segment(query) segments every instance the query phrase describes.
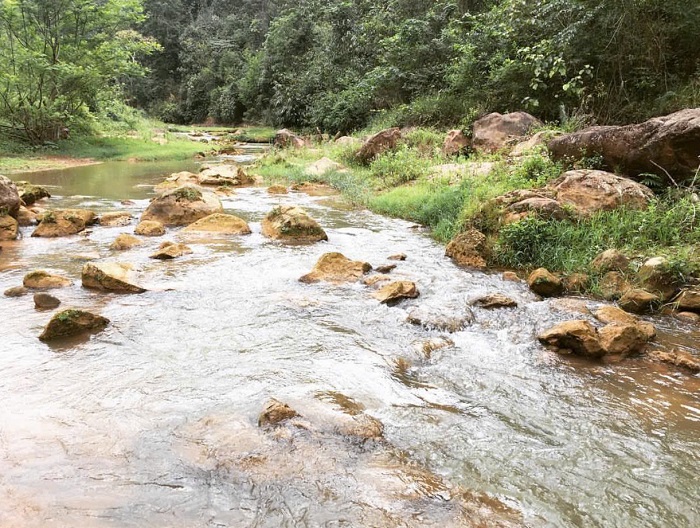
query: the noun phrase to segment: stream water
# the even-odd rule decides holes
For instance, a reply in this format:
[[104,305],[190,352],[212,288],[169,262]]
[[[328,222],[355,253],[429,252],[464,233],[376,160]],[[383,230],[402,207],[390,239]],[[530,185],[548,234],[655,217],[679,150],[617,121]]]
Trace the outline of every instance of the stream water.
[[[244,237],[185,238],[175,230],[121,255],[108,249],[115,237],[134,228],[93,227],[88,234],[56,239],[30,238],[31,228],[22,228],[23,239],[1,245],[0,291],[19,285],[27,271],[43,268],[70,276],[75,285],[55,292],[64,305],[91,309],[113,322],[103,333],[50,348],[36,339],[52,313],[35,310],[31,296],[0,299],[0,527],[409,526],[655,527],[684,528],[700,525],[700,378],[636,358],[610,363],[575,360],[545,350],[536,343],[536,333],[561,320],[588,317],[574,311],[597,303],[583,299],[539,301],[523,284],[457,268],[443,256],[444,249],[414,225],[346,207],[338,199],[295,193],[271,197],[263,187],[250,187],[222,199],[225,210],[249,220],[254,234]],[[140,164],[116,163],[16,176],[49,187],[53,195],[46,206],[132,211],[136,217],[146,208],[153,186],[173,171],[194,169],[194,163]],[[378,304],[367,285],[302,284],[298,280],[329,250],[379,266],[393,253],[408,255],[391,275],[417,283],[422,296],[393,307]],[[326,229],[330,241],[309,246],[284,246],[265,239],[260,232],[261,217],[277,204],[300,204]],[[86,259],[97,257],[134,263],[150,291],[141,295],[103,294],[80,287],[80,270]],[[470,300],[497,291],[518,300],[519,308],[494,311],[473,310],[473,322],[465,330],[449,334],[408,324],[406,317],[414,309],[449,317],[465,317]],[[268,431],[256,427],[257,415],[271,396],[286,402],[302,415],[308,425]],[[656,318],[661,344],[700,354],[700,331],[670,318]],[[384,440],[361,442],[337,434],[338,426],[362,411],[384,423]],[[168,263],[147,258],[163,240],[185,241],[195,252]],[[423,342],[447,337],[450,344],[426,355]]]

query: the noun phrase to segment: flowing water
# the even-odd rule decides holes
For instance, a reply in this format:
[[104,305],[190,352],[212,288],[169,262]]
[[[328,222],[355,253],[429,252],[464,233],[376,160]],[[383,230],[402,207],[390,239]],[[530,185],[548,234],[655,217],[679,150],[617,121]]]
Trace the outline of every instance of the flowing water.
[[[337,199],[296,193],[275,197],[254,186],[222,199],[225,210],[249,220],[254,234],[244,237],[185,238],[175,230],[121,255],[108,249],[115,236],[134,228],[93,227],[87,234],[57,239],[30,239],[31,228],[23,228],[23,239],[1,245],[0,290],[21,284],[25,272],[44,268],[71,276],[75,285],[55,292],[64,305],[86,308],[108,317],[113,323],[101,334],[51,347],[36,339],[52,313],[35,310],[31,296],[0,299],[0,527],[209,526],[389,526],[686,527],[700,526],[700,378],[636,358],[609,363],[575,360],[541,349],[533,336],[559,320],[588,317],[575,311],[597,303],[584,300],[539,301],[521,283],[505,282],[499,276],[460,270],[443,256],[444,249],[414,225],[343,206]],[[155,185],[171,172],[195,168],[190,164],[137,164],[117,163],[17,176],[49,187],[54,195],[45,205],[143,212]],[[381,266],[392,253],[408,255],[391,274],[417,283],[422,296],[393,307],[378,304],[367,285],[302,284],[298,280],[329,250]],[[265,239],[260,232],[260,219],[277,203],[302,205],[326,228],[330,241],[309,246],[284,246]],[[141,295],[115,295],[81,289],[79,277],[84,260],[97,257],[134,263],[149,291]],[[498,291],[518,300],[519,308],[493,311],[472,310],[473,322],[463,330],[450,334],[409,324],[405,318],[413,310],[457,318],[468,316],[470,300]],[[298,423],[271,431],[256,427],[257,415],[271,396],[284,401],[303,415]],[[700,331],[670,319],[656,318],[663,343],[699,353]],[[354,417],[365,413],[384,423],[384,440],[363,442],[337,433]],[[165,263],[147,257],[164,239],[186,241],[194,254]],[[425,341],[448,345],[431,351]]]

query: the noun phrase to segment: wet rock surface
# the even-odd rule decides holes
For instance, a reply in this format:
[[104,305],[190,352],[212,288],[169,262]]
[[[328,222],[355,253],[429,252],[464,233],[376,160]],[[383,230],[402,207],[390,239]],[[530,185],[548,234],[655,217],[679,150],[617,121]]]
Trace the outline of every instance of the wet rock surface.
[[157,221],[166,226],[181,226],[188,225],[211,214],[223,212],[221,202],[214,194],[191,185],[187,185],[173,190],[167,191],[154,199],[143,214],[140,221]]
[[33,298],[35,306],[35,308],[39,309],[48,310],[56,308],[61,304],[61,301],[57,298],[49,294],[43,293],[35,293]]
[[199,220],[182,229],[182,233],[199,232],[203,232],[236,235],[246,235],[251,233],[250,227],[246,221],[241,218],[234,215],[222,213],[215,213]]
[[565,289],[561,279],[544,268],[539,268],[531,273],[528,278],[528,285],[533,292],[544,297],[551,297],[561,295]]
[[134,283],[135,278],[132,266],[126,263],[108,262],[89,262],[82,268],[82,283],[83,287],[93,289],[109,291],[120,293],[142,293],[146,291],[143,287],[139,286]]
[[410,299],[417,298],[420,294],[418,289],[415,283],[410,281],[396,281],[380,288],[379,291],[373,294],[374,298],[384,304],[393,304],[405,299]]
[[48,342],[60,339],[103,330],[109,324],[109,320],[103,317],[85,311],[74,309],[69,309],[57,313],[49,322],[39,337],[41,341]]
[[155,253],[151,254],[150,258],[160,260],[170,260],[184,256],[192,253],[192,249],[188,246],[184,244],[167,241],[161,244]]
[[449,257],[459,266],[478,268],[484,268],[486,265],[485,250],[486,252],[486,238],[484,234],[475,229],[471,229],[463,233],[458,234],[446,247],[445,255]]
[[345,282],[356,282],[372,269],[371,265],[367,262],[353,261],[349,259],[340,253],[327,253],[322,256],[316,264],[311,272],[301,277],[299,280],[304,283],[314,283],[324,281],[338,284]]
[[140,239],[131,235],[123,233],[118,236],[110,246],[110,250],[111,249],[119,251],[124,251],[132,249],[139,246],[143,245],[143,241]]
[[48,272],[43,270],[36,270],[25,275],[23,282],[23,287],[30,289],[37,289],[41,290],[63,288],[70,286],[72,284],[71,280],[66,277]]
[[262,232],[266,237],[284,242],[308,243],[312,243],[324,240],[328,240],[328,236],[318,223],[303,209],[296,206],[278,206],[271,211],[262,221]]
[[143,236],[161,236],[165,235],[166,231],[164,226],[161,222],[153,220],[142,220],[136,227],[134,231],[135,234]]
[[31,237],[38,237],[53,238],[73,235],[81,232],[85,230],[87,226],[94,224],[96,220],[96,216],[94,212],[82,209],[67,209],[63,210],[55,210],[46,212],[40,219],[39,225],[32,233]]

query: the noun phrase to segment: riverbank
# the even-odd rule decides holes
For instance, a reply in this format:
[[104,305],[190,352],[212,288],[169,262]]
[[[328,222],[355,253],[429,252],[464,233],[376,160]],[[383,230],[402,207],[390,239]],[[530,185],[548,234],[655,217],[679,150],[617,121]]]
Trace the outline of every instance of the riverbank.
[[531,130],[530,139],[524,138],[522,145],[489,153],[468,150],[457,156],[444,153],[446,131],[416,128],[404,130],[397,144],[368,163],[359,162],[358,153],[369,134],[361,134],[336,141],[307,141],[302,148],[273,150],[258,163],[254,171],[270,183],[311,181],[328,184],[340,190],[349,201],[381,214],[413,221],[430,228],[433,238],[445,244],[461,232],[476,228],[486,235],[484,257],[488,268],[515,269],[524,276],[542,266],[567,278],[585,275],[584,282],[578,281],[575,292],[600,296],[604,271],[591,264],[597,255],[609,249],[617,249],[629,257],[631,275],[651,257],[664,257],[681,283],[693,282],[700,272],[700,238],[696,190],[691,186],[661,187],[651,174],[648,179],[650,197],[644,207],[617,207],[584,215],[569,214],[564,206],[561,216],[525,214],[516,221],[503,221],[504,211],[494,207],[508,193],[519,195],[532,190],[539,198],[549,192],[549,184],[571,169],[599,169],[600,159],[586,158],[563,163],[550,157],[543,141],[562,132],[550,127]]

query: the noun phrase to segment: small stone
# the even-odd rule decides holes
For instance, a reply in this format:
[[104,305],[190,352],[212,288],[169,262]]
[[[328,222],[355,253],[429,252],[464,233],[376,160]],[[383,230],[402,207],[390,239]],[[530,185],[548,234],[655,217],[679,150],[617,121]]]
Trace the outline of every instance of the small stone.
[[43,270],[37,270],[25,275],[23,282],[23,287],[31,289],[53,289],[66,287],[71,285],[72,283],[68,278],[58,275],[52,274]]
[[39,337],[40,340],[46,342],[61,338],[70,337],[90,332],[101,331],[109,324],[109,319],[80,310],[70,309],[55,314],[42,333]]
[[562,281],[557,277],[544,268],[539,268],[531,273],[528,279],[528,285],[533,292],[544,297],[551,297],[559,295],[563,292],[564,287]]
[[162,243],[159,247],[158,251],[151,255],[150,258],[162,260],[168,260],[177,258],[192,253],[192,249],[188,246],[184,244],[167,241]]
[[675,300],[678,310],[683,311],[697,312],[700,313],[700,286],[683,290]]
[[258,426],[263,427],[271,425],[274,426],[286,420],[299,416],[297,412],[286,404],[279,401],[273,398],[268,401],[258,419]]
[[387,260],[399,261],[403,261],[407,260],[407,255],[404,253],[400,253],[387,257]]
[[642,314],[651,312],[657,304],[659,304],[661,300],[658,296],[642,289],[631,289],[626,292],[618,302],[620,307],[625,311],[637,314]]
[[375,270],[376,272],[381,274],[385,274],[389,273],[395,269],[396,269],[397,265],[395,264],[388,264],[390,265],[385,265],[377,267]]
[[61,304],[61,301],[57,298],[51,295],[44,293],[35,293],[34,298],[35,308],[40,309],[53,309],[57,307]]
[[563,280],[564,289],[568,293],[576,294],[585,292],[588,288],[590,282],[590,278],[587,274],[583,273],[573,273],[566,276]]
[[131,235],[123,233],[118,236],[110,246],[111,249],[119,251],[123,251],[131,249],[135,247],[143,245],[143,242],[139,239]]
[[471,304],[485,309],[510,308],[516,308],[518,305],[516,301],[502,294],[491,294],[477,299]]
[[372,296],[384,304],[392,304],[404,299],[411,298],[417,298],[420,294],[415,283],[410,281],[396,281],[398,282],[393,282],[383,287]]
[[693,312],[678,312],[676,315],[678,318],[691,323],[700,323],[700,314]]
[[4,291],[4,296],[11,298],[16,298],[21,297],[27,294],[29,290],[23,286],[18,286],[16,287],[12,287]]
[[509,271],[507,271],[502,274],[502,278],[504,281],[513,282],[520,282],[521,280],[515,272]]
[[372,269],[370,263],[359,261],[353,261],[339,253],[335,252],[322,255],[311,272],[301,277],[299,280],[304,283],[313,283],[324,281],[338,284],[345,282],[353,282],[358,280]]
[[145,236],[161,236],[165,234],[165,229],[162,223],[155,221],[151,221],[147,220],[145,221],[141,221],[136,227],[134,232],[138,235]]

